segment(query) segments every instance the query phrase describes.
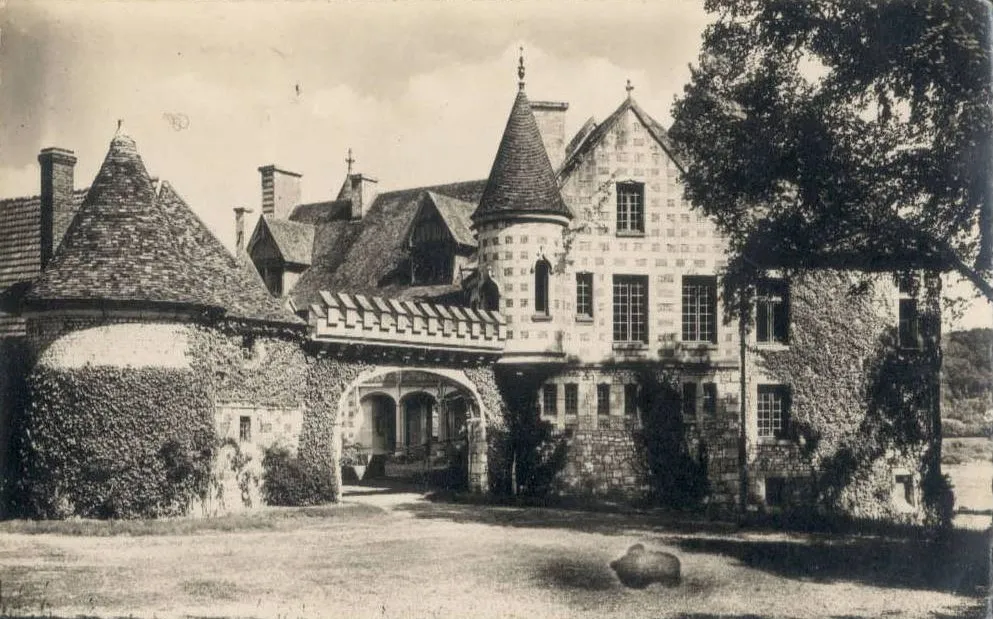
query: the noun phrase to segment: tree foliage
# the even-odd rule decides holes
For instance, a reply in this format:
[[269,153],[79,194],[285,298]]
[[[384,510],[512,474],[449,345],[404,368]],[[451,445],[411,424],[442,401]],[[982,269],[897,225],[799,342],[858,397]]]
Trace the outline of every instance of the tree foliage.
[[989,3],[973,0],[827,0],[813,3],[790,0],[707,0],[706,7],[717,19],[705,30],[700,59],[674,109],[675,120],[670,132],[682,159],[687,197],[715,220],[730,241],[733,257],[728,274],[744,274],[770,264],[800,268],[823,266],[892,269],[897,266],[954,268],[988,297],[993,298],[989,277],[993,253],[993,140]]

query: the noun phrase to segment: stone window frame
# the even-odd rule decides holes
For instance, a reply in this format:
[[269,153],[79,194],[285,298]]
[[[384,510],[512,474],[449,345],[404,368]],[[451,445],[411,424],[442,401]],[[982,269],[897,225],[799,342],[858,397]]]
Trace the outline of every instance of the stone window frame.
[[564,386],[564,414],[567,416],[577,416],[579,409],[579,385],[576,383],[566,383]]
[[683,275],[681,285],[681,298],[682,302],[681,315],[682,326],[681,333],[681,341],[691,343],[703,343],[716,345],[718,341],[717,288],[717,276]]
[[597,416],[609,416],[611,412],[611,405],[610,401],[611,397],[611,387],[609,383],[597,383]]
[[594,292],[593,273],[588,271],[576,272],[576,310],[575,312],[577,321],[592,321],[594,317]]
[[628,180],[615,182],[616,204],[616,236],[645,236],[645,183],[636,181]]
[[790,318],[790,289],[789,282],[783,278],[769,277],[759,281],[756,287],[755,330],[756,342],[760,344],[772,344],[785,345],[789,343]]
[[613,305],[613,343],[618,344],[626,344],[647,345],[649,338],[649,277],[645,275],[626,275],[614,274],[613,279],[612,295]]
[[250,415],[241,415],[239,418],[239,443],[252,443],[252,425],[251,423],[252,419]]
[[541,405],[542,416],[551,417],[557,416],[558,410],[557,402],[558,400],[558,385],[554,383],[550,383],[542,386],[542,407]]
[[760,441],[779,441],[790,440],[792,436],[791,411],[792,404],[791,389],[789,385],[781,384],[758,384],[756,391],[756,420],[757,436]]

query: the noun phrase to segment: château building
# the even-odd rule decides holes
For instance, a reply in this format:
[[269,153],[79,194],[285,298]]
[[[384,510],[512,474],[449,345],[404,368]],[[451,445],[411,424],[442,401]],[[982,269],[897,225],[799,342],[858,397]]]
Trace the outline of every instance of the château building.
[[[859,268],[829,258],[800,270],[785,255],[769,261],[746,323],[726,312],[721,276],[730,259],[716,225],[683,200],[678,156],[662,125],[637,103],[630,82],[614,113],[566,136],[567,102],[528,100],[522,58],[517,91],[488,178],[399,190],[381,190],[379,179],[353,169],[353,157],[334,200],[301,203],[302,176],[273,165],[261,166],[261,210],[235,209],[236,256],[229,255],[171,186],[148,175],[132,137],[118,133],[91,188],[75,189],[72,152],[56,148],[41,151],[41,196],[0,201],[0,281],[4,358],[0,424],[7,494],[28,493],[46,515],[121,513],[113,496],[93,507],[84,491],[121,476],[146,475],[173,426],[121,448],[121,466],[100,468],[78,449],[85,439],[51,420],[98,413],[101,424],[123,431],[125,413],[169,424],[170,415],[201,415],[222,447],[211,456],[222,509],[257,504],[265,449],[279,445],[341,478],[341,447],[364,456],[370,478],[447,470],[471,490],[508,489],[514,455],[511,429],[543,420],[554,430],[542,448],[550,475],[546,492],[637,497],[665,485],[668,463],[681,462],[693,471],[702,501],[730,510],[744,488],[753,508],[813,507],[854,517],[923,521],[935,517],[934,480],[939,478],[939,282],[930,265],[866,259]],[[22,442],[25,425],[68,455],[53,465],[66,475],[38,482],[37,449]],[[186,404],[134,399],[150,383],[173,385]],[[184,434],[169,440],[188,450],[204,437]],[[182,511],[171,498],[152,512]]]

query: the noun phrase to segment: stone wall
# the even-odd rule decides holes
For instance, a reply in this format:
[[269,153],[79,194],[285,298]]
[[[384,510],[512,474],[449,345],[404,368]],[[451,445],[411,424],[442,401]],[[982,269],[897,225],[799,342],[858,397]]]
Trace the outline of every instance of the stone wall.
[[631,429],[623,427],[597,429],[581,429],[565,434],[565,441],[567,445],[566,464],[557,477],[556,490],[559,494],[608,497],[641,498],[647,490],[643,463],[639,459]]

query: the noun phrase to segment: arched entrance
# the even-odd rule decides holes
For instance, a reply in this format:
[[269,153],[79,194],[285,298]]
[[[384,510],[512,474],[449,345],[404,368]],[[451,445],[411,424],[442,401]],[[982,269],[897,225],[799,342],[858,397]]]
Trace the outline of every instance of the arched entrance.
[[[339,414],[341,422],[339,435],[349,454],[360,453],[368,465],[362,483],[376,484],[377,480],[410,481],[436,486],[484,490],[486,482],[486,457],[485,414],[480,405],[480,398],[471,382],[458,370],[381,368],[358,378],[343,394]],[[347,479],[354,482],[355,478],[346,470]]]

